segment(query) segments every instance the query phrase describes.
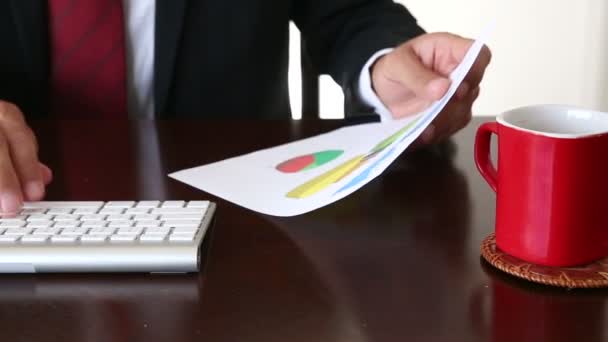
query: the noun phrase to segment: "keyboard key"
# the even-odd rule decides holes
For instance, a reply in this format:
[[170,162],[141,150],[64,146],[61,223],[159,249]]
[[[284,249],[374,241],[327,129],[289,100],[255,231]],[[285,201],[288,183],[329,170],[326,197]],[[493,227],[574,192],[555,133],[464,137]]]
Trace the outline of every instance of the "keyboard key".
[[133,219],[137,221],[154,221],[158,219],[159,215],[145,214],[138,214],[134,216]]
[[52,227],[54,228],[38,228],[33,230],[32,234],[37,235],[55,235],[59,233],[60,229],[58,228]]
[[27,244],[39,244],[44,243],[48,240],[49,236],[47,235],[26,235],[21,238],[21,242]]
[[125,210],[125,208],[103,208],[97,213],[101,214],[112,215],[122,214]]
[[165,215],[161,215],[160,219],[164,221],[185,220],[191,220],[195,221],[198,220],[198,221],[202,220],[203,216],[202,214],[167,214]]
[[108,215],[105,220],[108,221],[125,221],[130,220],[132,219],[132,215],[128,215],[122,214],[120,215]]
[[155,208],[159,206],[161,202],[157,201],[141,201],[136,204],[136,208]]
[[[81,228],[98,229],[109,229],[104,225],[98,224],[94,224],[84,223],[79,227]],[[113,230],[115,229],[113,228],[109,228]]]
[[132,227],[128,228],[121,228],[117,230],[115,234],[126,235],[124,234],[131,235],[136,235],[140,234],[143,230],[143,228],[141,227]]
[[89,235],[84,235],[80,237],[80,241],[84,243],[101,243],[106,241],[108,236],[109,235],[104,235],[93,234]]
[[28,222],[41,221],[51,221],[54,219],[54,215],[40,214],[32,214],[34,215],[29,215],[27,219]]
[[80,215],[75,215],[71,214],[67,215],[66,214],[62,215],[57,215],[52,219],[55,221],[76,221],[80,219]]
[[162,221],[156,220],[144,220],[136,222],[136,226],[139,227],[157,227],[161,225]]
[[22,220],[3,220],[1,221],[0,222],[0,227],[7,228],[15,228],[22,227],[26,226],[27,222]]
[[78,208],[73,211],[73,214],[78,215],[88,215],[95,214],[97,213],[99,209],[97,208]]
[[149,213],[151,209],[147,208],[130,208],[126,210],[125,210],[124,214],[131,215],[138,215],[147,214]]
[[63,236],[67,235],[74,236],[79,236],[87,233],[89,229],[83,228],[66,228],[61,231],[61,235]]
[[55,221],[54,227],[64,226],[65,227],[78,227],[81,223],[82,225],[82,221],[76,220],[66,220],[62,221]]
[[144,234],[139,237],[139,241],[146,243],[159,243],[164,241],[167,235],[167,234],[152,235],[148,234]]
[[123,228],[132,227],[134,223],[134,221],[126,220],[122,220],[124,221],[117,221],[109,222],[108,227],[117,228]]
[[198,226],[196,227],[177,227],[173,229],[173,234],[196,234],[198,231]]
[[103,222],[107,216],[108,215],[98,214],[88,214],[90,215],[85,215],[81,216],[80,220],[85,221],[98,221],[102,220]]
[[117,230],[114,228],[94,228],[90,230],[89,234],[92,235],[112,235]]
[[82,221],[82,223],[80,226],[84,227],[85,225],[99,227],[103,227],[107,226],[109,222],[105,220],[89,220],[87,221]]
[[21,236],[9,235],[11,236],[3,235],[1,236],[0,237],[0,242],[1,244],[12,243],[16,242],[20,237]]
[[70,214],[72,213],[74,209],[70,208],[52,208],[47,211],[47,214],[52,215],[59,215]]
[[0,222],[7,222],[20,221],[24,221],[28,218],[27,217],[26,215],[18,215],[10,217],[0,215]]
[[113,242],[132,242],[136,240],[137,235],[113,235],[110,237],[110,241]]
[[52,221],[31,221],[25,226],[28,228],[46,228],[50,227],[54,225],[54,222]]
[[10,221],[17,220],[22,221],[26,220],[28,216],[26,215],[20,215],[22,214],[11,216],[5,216],[0,214],[0,222],[6,221]]
[[180,215],[191,214],[196,214],[202,216],[204,215],[204,209],[198,208],[157,208],[159,209],[155,209],[151,210],[151,214],[157,214],[161,215],[170,214]]
[[45,214],[47,210],[46,208],[27,208],[29,209],[24,209],[19,213],[23,215],[41,214]]
[[7,228],[3,235],[8,236],[10,235],[15,236],[20,236],[28,234],[33,230],[29,228],[9,228],[8,230]]
[[188,234],[171,234],[169,237],[169,241],[172,242],[190,242],[194,240],[194,235]]
[[171,230],[170,228],[166,227],[148,227],[150,228],[145,228],[144,233],[144,234],[155,235],[167,235]]
[[162,203],[161,207],[164,208],[183,208],[185,205],[185,201],[166,201]]
[[84,208],[99,207],[103,206],[104,202],[98,201],[83,202],[71,201],[55,201],[51,202],[43,201],[37,202],[25,202],[23,206],[24,209],[37,208],[71,208],[69,209],[78,208]]
[[60,228],[73,228],[78,227],[81,223],[81,221],[59,221],[61,222],[56,222],[53,226],[53,227]]
[[59,243],[57,244],[64,243],[72,243],[76,242],[77,238],[77,236],[69,235],[57,235],[51,237],[50,240],[53,243]]
[[136,202],[132,201],[108,201],[104,207],[105,208],[130,208],[134,206]]
[[167,221],[163,222],[162,226],[165,227],[199,227],[201,223],[201,220],[170,220],[172,221]]
[[210,202],[208,201],[191,201],[187,203],[187,208],[200,208],[207,209],[209,205]]

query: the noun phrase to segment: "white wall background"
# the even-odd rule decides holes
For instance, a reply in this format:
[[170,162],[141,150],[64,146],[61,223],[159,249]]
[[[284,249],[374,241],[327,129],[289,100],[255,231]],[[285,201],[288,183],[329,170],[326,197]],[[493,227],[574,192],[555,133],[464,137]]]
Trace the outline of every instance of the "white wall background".
[[[482,85],[482,93],[474,108],[474,115],[495,115],[512,107],[541,103],[558,103],[575,105],[588,108],[608,111],[608,20],[608,1],[602,0],[397,0],[409,9],[428,32],[447,31],[474,38],[488,22],[495,21],[496,27],[488,44],[493,53],[493,59]],[[343,117],[341,90],[330,79],[323,77],[321,83],[321,114],[325,117]]]

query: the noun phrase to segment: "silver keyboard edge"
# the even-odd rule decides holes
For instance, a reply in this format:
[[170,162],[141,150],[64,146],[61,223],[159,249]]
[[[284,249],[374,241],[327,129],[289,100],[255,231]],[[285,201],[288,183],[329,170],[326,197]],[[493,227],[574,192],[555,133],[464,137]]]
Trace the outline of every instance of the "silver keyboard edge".
[[[210,201],[204,218],[201,223],[200,232],[198,232],[202,234],[202,239],[198,244],[196,251],[196,271],[201,271],[201,266],[202,257],[201,250],[204,243],[203,240],[207,237],[208,231],[212,222],[212,221],[215,216],[216,207],[216,203]],[[168,273],[166,272],[149,272],[152,273]]]

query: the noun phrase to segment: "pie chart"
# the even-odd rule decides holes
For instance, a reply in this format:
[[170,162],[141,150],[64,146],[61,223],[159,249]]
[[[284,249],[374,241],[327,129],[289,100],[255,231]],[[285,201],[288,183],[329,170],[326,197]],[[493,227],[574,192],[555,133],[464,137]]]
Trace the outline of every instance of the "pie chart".
[[334,160],[343,154],[345,152],[342,150],[327,150],[314,153],[304,155],[292,158],[277,165],[276,168],[279,171],[285,173],[294,173],[311,170]]

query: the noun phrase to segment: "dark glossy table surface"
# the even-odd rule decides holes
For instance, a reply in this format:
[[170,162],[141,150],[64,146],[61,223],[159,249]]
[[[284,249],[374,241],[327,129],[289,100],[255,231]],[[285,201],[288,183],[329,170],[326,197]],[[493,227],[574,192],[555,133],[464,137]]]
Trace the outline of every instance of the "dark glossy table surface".
[[261,341],[362,341],[608,341],[607,290],[562,290],[529,284],[498,273],[479,259],[479,242],[493,230],[495,196],[477,173],[472,158],[473,137],[480,120],[476,119],[449,143],[404,154],[379,178],[348,198],[309,214],[292,218],[276,218],[257,214],[220,200],[166,177],[167,173],[323,132],[338,126],[340,122],[324,121],[289,122],[259,121],[102,122],[90,121],[32,123],[40,142],[42,159],[54,169],[56,178],[48,192],[48,200],[212,199],[218,201],[217,219],[204,248],[203,270],[199,274],[177,275],[101,274],[65,275],[0,275],[0,340],[5,341]]

